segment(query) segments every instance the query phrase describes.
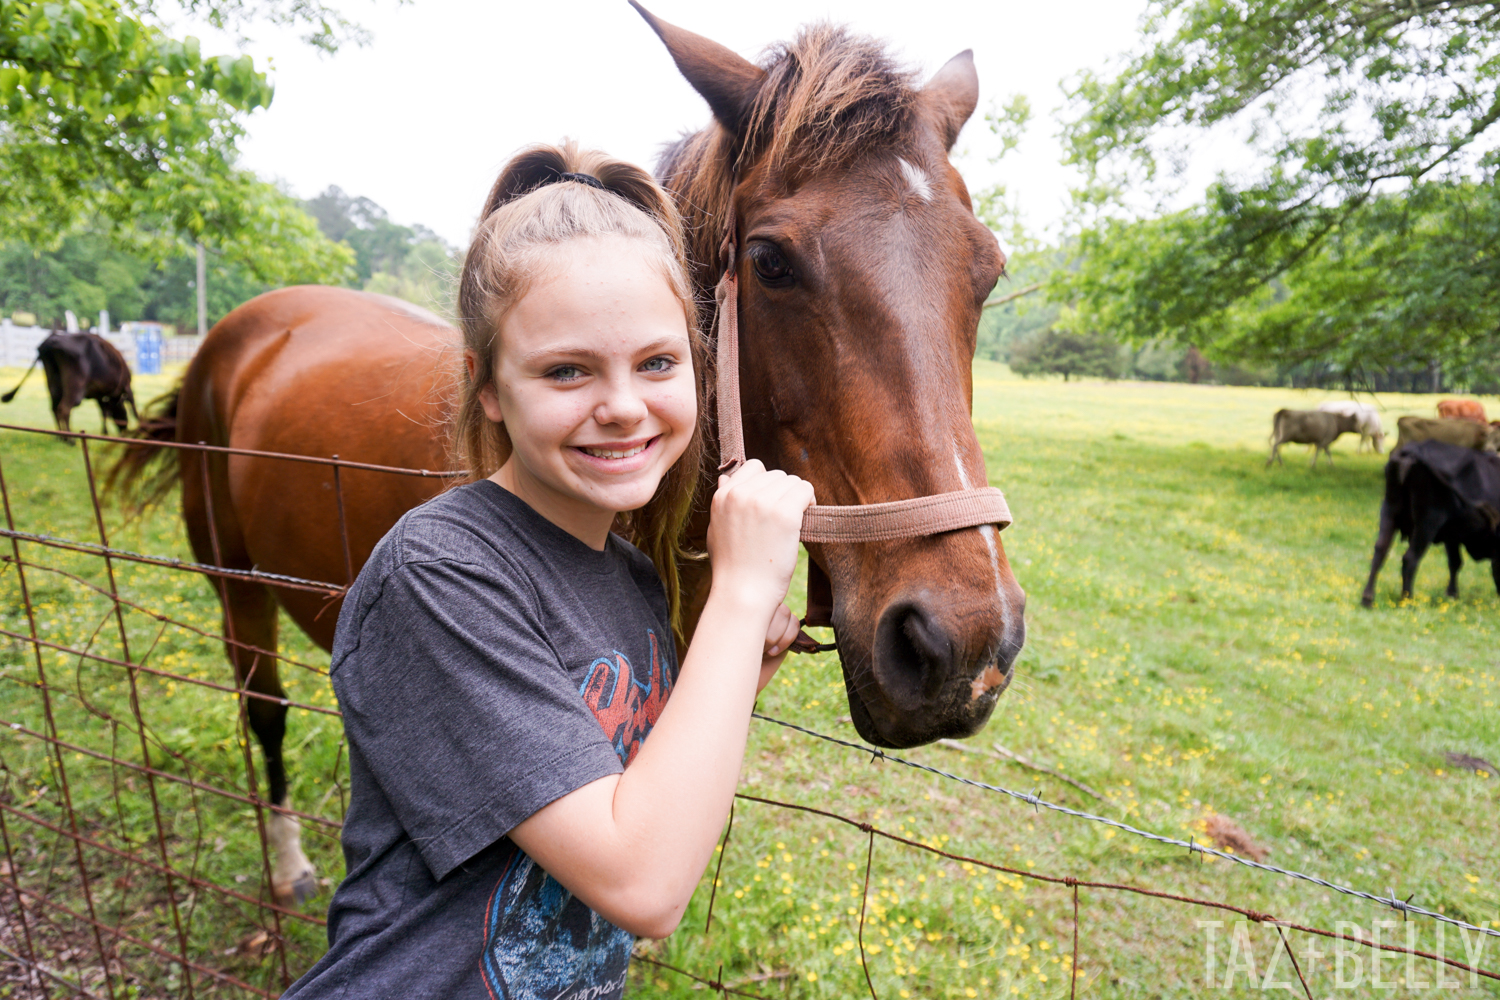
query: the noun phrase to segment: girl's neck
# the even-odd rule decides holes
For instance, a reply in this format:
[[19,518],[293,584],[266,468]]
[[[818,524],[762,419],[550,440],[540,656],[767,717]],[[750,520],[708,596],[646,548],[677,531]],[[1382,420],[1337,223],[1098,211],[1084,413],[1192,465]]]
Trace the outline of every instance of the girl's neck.
[[596,551],[603,551],[616,516],[614,512],[602,509],[559,494],[528,474],[523,463],[516,461],[513,457],[488,478],[523,501],[541,516]]

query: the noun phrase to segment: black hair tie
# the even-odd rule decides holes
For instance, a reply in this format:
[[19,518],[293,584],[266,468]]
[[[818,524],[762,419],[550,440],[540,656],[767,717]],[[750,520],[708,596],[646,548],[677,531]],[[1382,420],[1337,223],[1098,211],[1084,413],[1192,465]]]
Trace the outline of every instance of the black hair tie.
[[584,173],[566,172],[559,175],[557,181],[571,181],[578,182],[602,191],[608,190],[604,184],[594,176]]

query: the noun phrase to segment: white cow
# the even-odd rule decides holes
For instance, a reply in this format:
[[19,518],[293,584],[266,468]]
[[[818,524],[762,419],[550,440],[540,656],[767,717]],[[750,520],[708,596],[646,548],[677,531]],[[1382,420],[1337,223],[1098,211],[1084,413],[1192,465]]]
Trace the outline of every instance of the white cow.
[[1384,432],[1378,411],[1373,406],[1353,401],[1327,401],[1319,404],[1316,410],[1353,416],[1357,419],[1360,436],[1359,450],[1363,449],[1364,444],[1368,441],[1376,454],[1382,453],[1384,437]]

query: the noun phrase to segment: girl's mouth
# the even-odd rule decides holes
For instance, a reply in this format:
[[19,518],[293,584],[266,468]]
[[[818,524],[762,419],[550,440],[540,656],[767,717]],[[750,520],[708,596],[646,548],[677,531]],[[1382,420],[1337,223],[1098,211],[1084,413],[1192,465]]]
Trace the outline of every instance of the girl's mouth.
[[622,442],[617,445],[609,446],[575,446],[577,450],[593,458],[611,461],[627,460],[649,449],[660,437],[654,437],[637,442]]

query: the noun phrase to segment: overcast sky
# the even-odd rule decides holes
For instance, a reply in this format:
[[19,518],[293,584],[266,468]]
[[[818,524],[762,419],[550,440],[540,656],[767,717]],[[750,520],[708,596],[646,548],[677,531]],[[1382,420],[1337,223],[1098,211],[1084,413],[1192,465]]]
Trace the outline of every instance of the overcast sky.
[[[525,144],[569,137],[650,166],[661,143],[709,121],[706,105],[679,75],[661,43],[625,0],[584,0],[547,4],[465,0],[417,0],[401,6],[384,1],[339,5],[373,32],[372,44],[322,57],[291,33],[252,27],[248,50],[263,68],[270,56],[276,93],[272,108],[250,116],[243,163],[265,176],[280,178],[300,197],[310,197],[332,184],[378,202],[401,224],[424,223],[456,245],[463,245],[488,187],[506,157]],[[756,0],[752,4],[655,0],[646,4],[658,16],[711,38],[754,60],[768,44],[792,37],[800,24],[826,17],[887,41],[904,60],[929,75],[962,49],[973,48],[981,87],[980,108],[958,141],[955,157],[973,188],[1001,180],[1019,197],[1031,226],[1053,225],[1064,209],[1069,176],[1061,166],[1052,113],[1063,101],[1058,82],[1083,68],[1099,69],[1133,44],[1144,0],[1062,0],[1044,5],[1013,0],[890,2],[883,0]],[[983,111],[1020,91],[1031,97],[1035,120],[1020,149],[995,167],[988,162],[999,146],[981,118]],[[202,36],[208,52],[227,51],[233,43],[201,28],[181,27]]]

